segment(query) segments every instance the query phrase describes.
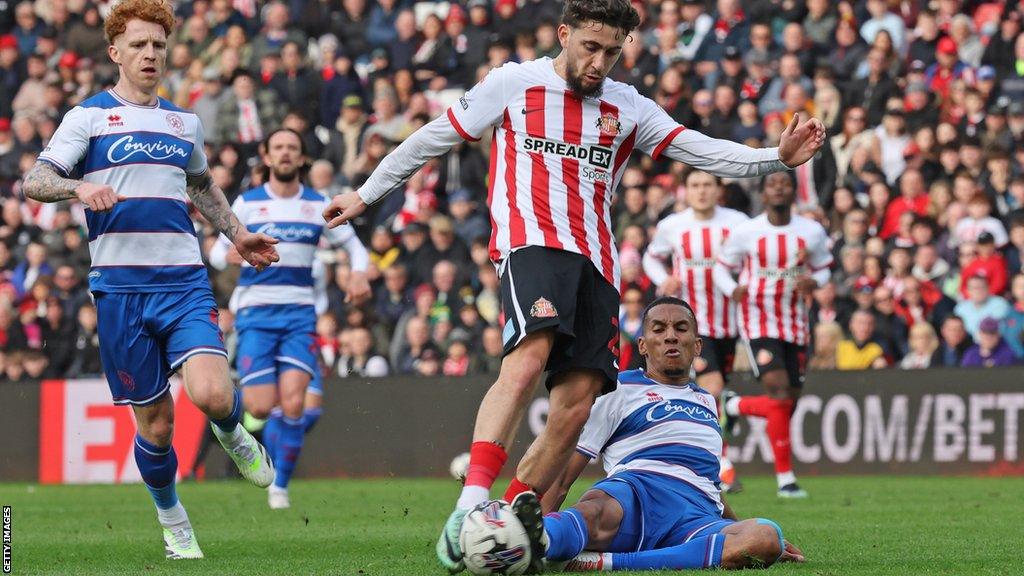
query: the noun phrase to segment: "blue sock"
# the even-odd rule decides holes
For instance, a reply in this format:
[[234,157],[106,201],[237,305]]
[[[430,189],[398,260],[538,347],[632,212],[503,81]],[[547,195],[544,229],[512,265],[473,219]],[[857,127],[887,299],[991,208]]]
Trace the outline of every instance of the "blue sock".
[[322,414],[322,408],[316,407],[318,408],[309,408],[304,411],[305,433],[309,433],[317,423]]
[[172,508],[178,503],[175,487],[175,479],[177,471],[177,458],[173,446],[158,447],[136,434],[134,445],[134,453],[136,462],[141,475],[157,507],[164,510]]
[[719,566],[721,562],[726,535],[717,533],[706,536],[696,538],[686,543],[671,547],[632,553],[613,553],[611,557],[613,570],[669,570],[700,569]]
[[546,514],[543,519],[545,529],[549,539],[549,543],[545,558],[552,561],[559,561],[570,560],[582,552],[588,540],[588,530],[584,518],[577,510],[571,508],[563,512]]
[[280,412],[275,410],[268,418],[263,430],[262,437],[262,442],[275,465],[278,463],[277,451],[277,447],[279,443],[281,428],[281,424],[282,416]]
[[233,407],[231,413],[226,417],[222,419],[216,420],[211,419],[212,423],[225,432],[229,433],[234,431],[240,420],[242,404],[240,391],[235,387],[233,395]]
[[294,419],[282,416],[277,448],[276,473],[274,485],[280,488],[287,488],[289,482],[304,442],[304,423],[302,418]]

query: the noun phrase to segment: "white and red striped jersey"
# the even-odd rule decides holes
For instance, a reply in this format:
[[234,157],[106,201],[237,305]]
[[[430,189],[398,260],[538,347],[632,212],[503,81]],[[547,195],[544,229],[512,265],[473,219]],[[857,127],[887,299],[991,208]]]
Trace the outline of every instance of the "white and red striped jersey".
[[[822,273],[826,274],[833,260],[827,231],[818,223],[810,219],[794,215],[790,223],[784,226],[775,226],[768,222],[767,215],[763,214],[736,227],[726,241],[718,258],[718,263],[729,271],[723,276],[731,281],[731,273],[740,272],[739,283],[748,287],[746,297],[737,303],[741,335],[750,340],[761,338],[773,338],[800,345],[806,345],[808,341],[808,322],[804,299],[796,291],[797,280],[804,275],[814,275],[817,281]],[[731,293],[737,283],[723,282],[719,267],[714,276],[721,290]]]
[[667,217],[659,223],[653,239],[647,249],[647,253],[661,259],[671,258],[673,276],[682,281],[682,293],[673,295],[683,298],[693,307],[697,317],[699,335],[712,338],[731,338],[737,336],[736,313],[730,296],[722,292],[713,282],[713,269],[720,250],[734,228],[748,220],[747,216],[741,212],[717,206],[711,219],[699,221],[691,208]]
[[719,176],[750,177],[787,169],[779,160],[777,148],[754,149],[730,141],[713,139],[677,124],[658,104],[640,95],[632,86],[606,79],[599,96],[582,98],[571,92],[549,57],[523,63],[509,63],[493,70],[442,116],[418,130],[384,160],[358,192],[367,205],[377,201],[426,162],[462,140],[476,141],[487,132],[492,135],[488,200],[491,216],[490,256],[498,264],[513,250],[526,246],[542,246],[584,254],[613,286],[619,288],[619,264],[613,236],[610,210],[613,194],[631,152],[636,148],[658,159],[662,154]]

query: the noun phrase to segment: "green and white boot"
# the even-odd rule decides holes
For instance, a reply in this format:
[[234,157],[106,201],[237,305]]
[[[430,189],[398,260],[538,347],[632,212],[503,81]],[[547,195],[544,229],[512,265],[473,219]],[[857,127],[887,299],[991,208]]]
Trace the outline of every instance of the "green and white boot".
[[199,547],[192,528],[190,524],[169,528],[163,528],[163,535],[165,546],[166,558],[175,560],[184,559],[200,559],[204,557],[203,553]]
[[455,509],[448,518],[445,524],[436,546],[437,557],[442,565],[451,574],[456,574],[465,570],[465,565],[459,539],[461,529],[468,510]]

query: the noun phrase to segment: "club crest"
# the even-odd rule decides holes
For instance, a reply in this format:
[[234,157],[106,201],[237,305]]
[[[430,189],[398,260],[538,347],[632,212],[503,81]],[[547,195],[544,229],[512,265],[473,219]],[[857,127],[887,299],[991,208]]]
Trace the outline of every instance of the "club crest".
[[610,113],[606,113],[597,119],[596,124],[602,134],[613,136],[617,136],[621,130],[621,124],[617,118]]
[[530,315],[535,318],[548,318],[557,317],[557,311],[553,304],[548,300],[542,297],[537,299],[531,308]]

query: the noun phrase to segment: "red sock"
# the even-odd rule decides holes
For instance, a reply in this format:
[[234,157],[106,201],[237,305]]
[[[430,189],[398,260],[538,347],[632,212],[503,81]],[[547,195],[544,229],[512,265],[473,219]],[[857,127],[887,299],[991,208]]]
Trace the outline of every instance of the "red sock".
[[776,400],[766,396],[744,396],[740,398],[739,407],[739,413],[743,415],[763,417],[767,418]]
[[787,399],[785,400],[771,400],[773,406],[766,416],[767,420],[766,432],[771,443],[774,456],[776,473],[783,473],[792,471],[791,455],[790,424],[794,404],[793,400]]
[[465,483],[466,486],[479,486],[489,490],[492,486],[507,459],[507,454],[504,448],[492,442],[477,441],[472,444],[470,452],[470,463],[468,467]]
[[511,503],[515,497],[524,492],[533,491],[539,499],[543,499],[543,493],[539,490],[521,481],[518,477],[514,477],[510,483],[504,495],[503,499],[507,502]]

